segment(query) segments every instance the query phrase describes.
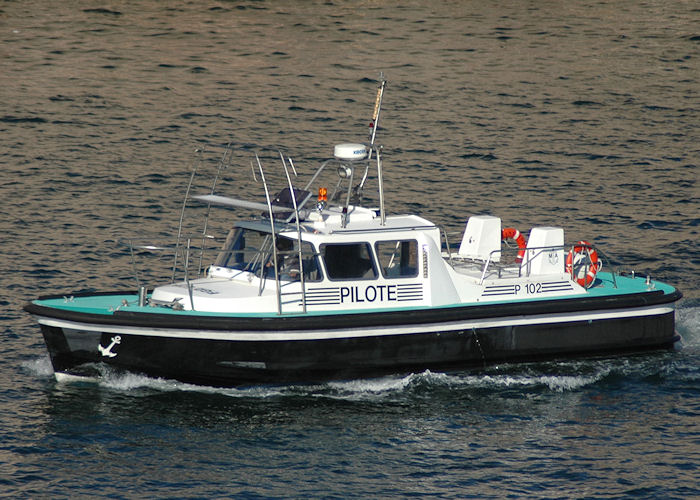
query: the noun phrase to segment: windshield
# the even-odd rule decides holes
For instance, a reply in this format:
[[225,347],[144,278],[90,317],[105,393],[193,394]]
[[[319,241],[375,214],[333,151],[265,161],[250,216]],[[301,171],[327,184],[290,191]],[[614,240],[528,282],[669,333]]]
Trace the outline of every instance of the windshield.
[[[274,277],[272,242],[271,234],[255,230],[237,227],[231,230],[214,263],[215,266],[230,268],[259,274],[262,268],[265,276]],[[278,273],[281,280],[290,281],[300,280],[300,273],[298,241],[279,235],[276,239]],[[302,259],[305,281],[320,281],[322,276],[314,246],[307,242],[302,243]]]

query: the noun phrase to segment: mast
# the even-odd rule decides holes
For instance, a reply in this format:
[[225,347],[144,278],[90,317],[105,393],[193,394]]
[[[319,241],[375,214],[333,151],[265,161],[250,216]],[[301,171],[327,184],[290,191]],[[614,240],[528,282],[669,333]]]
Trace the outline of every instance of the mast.
[[380,151],[381,147],[375,148],[375,138],[381,114],[381,108],[383,99],[383,95],[387,82],[382,71],[381,71],[379,87],[377,93],[372,121],[370,124],[370,157],[373,150],[376,155],[379,194],[380,212],[380,225],[384,226],[386,223],[386,219],[384,199],[383,180],[383,175]]
[[379,126],[380,116],[384,90],[387,82],[384,76],[383,71],[380,74],[380,81],[376,97],[374,110],[372,120],[369,125],[370,129],[370,148],[373,149],[374,147],[376,132]]

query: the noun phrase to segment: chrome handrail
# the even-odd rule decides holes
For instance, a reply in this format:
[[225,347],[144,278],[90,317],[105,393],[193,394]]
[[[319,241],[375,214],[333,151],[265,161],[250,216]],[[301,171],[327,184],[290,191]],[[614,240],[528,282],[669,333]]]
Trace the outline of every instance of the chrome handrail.
[[[525,277],[531,276],[531,269],[532,261],[545,251],[566,251],[568,247],[570,253],[574,251],[574,247],[582,247],[587,249],[594,250],[605,259],[610,267],[610,272],[614,289],[618,287],[615,275],[619,274],[619,270],[612,263],[613,261],[608,254],[595,245],[577,243],[568,245],[558,245],[535,247],[526,247],[523,261],[518,264],[518,277],[522,277],[525,270]],[[491,266],[494,265],[493,259],[496,254],[499,254],[503,251],[499,249],[490,252],[483,266],[480,279],[478,284],[482,285],[486,277]],[[573,280],[573,268],[570,272],[571,279]]]
[[451,246],[448,237],[448,233],[443,225],[439,225],[438,227],[444,239],[448,255],[448,259],[451,266],[454,266],[452,255]]
[[[518,277],[523,277],[523,269],[525,268],[526,272],[525,276],[527,277],[531,275],[531,262],[544,251],[557,251],[559,250],[564,251],[567,245],[549,245],[551,246],[531,247],[525,247],[525,256],[521,262],[516,262],[518,270]],[[492,250],[484,264],[479,282],[480,286],[484,281],[491,265],[494,264],[493,257],[497,254],[503,253],[499,248],[498,250]],[[531,253],[530,251],[536,251],[536,254],[532,257],[530,257]]]

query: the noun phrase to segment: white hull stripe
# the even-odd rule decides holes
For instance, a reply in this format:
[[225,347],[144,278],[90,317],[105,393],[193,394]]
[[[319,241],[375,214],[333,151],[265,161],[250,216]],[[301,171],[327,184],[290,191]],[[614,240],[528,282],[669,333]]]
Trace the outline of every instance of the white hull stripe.
[[651,316],[673,313],[674,309],[672,305],[660,305],[639,308],[550,314],[478,319],[459,321],[410,325],[397,325],[356,329],[351,328],[328,330],[299,330],[270,332],[250,331],[223,331],[140,327],[84,323],[37,316],[38,323],[48,326],[100,333],[207,340],[244,341],[300,341],[414,334],[428,334],[440,332],[544,324],[552,324],[581,321],[594,321]]

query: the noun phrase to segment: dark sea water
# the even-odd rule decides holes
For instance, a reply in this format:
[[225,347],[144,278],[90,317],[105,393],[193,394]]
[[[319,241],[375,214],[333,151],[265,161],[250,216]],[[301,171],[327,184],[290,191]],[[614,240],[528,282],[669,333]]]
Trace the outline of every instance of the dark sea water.
[[[0,350],[0,497],[367,498],[688,498],[700,496],[700,5],[689,1],[370,1],[55,2],[0,1],[0,257],[2,346]],[[293,157],[303,176],[331,152],[334,143],[365,140],[379,71],[389,79],[378,141],[383,144],[389,212],[417,212],[459,233],[470,214],[491,212],[525,233],[533,226],[565,226],[568,241],[583,239],[599,244],[628,268],[674,284],[685,293],[677,312],[677,329],[684,339],[675,351],[618,358],[498,366],[463,373],[424,373],[314,385],[218,390],[107,372],[98,382],[56,383],[36,324],[20,309],[26,301],[43,294],[135,287],[128,254],[114,243],[120,236],[173,236],[197,147],[204,149],[200,171],[213,171],[228,142],[237,152],[219,184],[219,193],[253,200],[262,193],[249,171],[253,151],[261,150],[268,171],[274,171],[278,146]],[[211,231],[227,229],[229,211],[214,217]]]

